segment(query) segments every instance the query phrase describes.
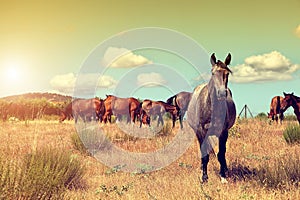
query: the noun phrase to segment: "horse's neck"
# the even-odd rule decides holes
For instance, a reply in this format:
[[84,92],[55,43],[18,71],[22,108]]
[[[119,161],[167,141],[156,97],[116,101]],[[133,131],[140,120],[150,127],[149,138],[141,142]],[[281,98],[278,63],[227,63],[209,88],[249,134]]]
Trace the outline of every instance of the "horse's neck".
[[300,101],[300,97],[294,95],[294,97],[299,104]]
[[298,115],[300,114],[300,100],[298,103],[297,101],[293,103],[292,106],[294,110],[294,112],[297,116]]

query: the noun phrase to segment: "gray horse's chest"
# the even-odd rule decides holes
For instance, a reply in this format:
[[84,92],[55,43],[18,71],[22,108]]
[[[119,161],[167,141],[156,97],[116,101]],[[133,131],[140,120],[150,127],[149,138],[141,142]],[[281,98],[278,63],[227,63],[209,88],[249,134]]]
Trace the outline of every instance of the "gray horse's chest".
[[207,129],[213,125],[217,125],[223,127],[227,129],[233,125],[236,113],[234,104],[230,95],[228,97],[225,101],[219,101],[215,99],[209,95],[207,85],[199,85],[195,90],[193,94],[188,108],[187,117],[189,125],[195,130],[203,129]]

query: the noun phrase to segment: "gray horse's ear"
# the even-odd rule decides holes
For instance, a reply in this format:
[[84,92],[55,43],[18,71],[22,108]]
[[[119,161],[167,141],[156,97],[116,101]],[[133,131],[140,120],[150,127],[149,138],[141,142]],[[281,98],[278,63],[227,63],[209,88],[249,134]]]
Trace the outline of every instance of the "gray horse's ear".
[[230,64],[231,60],[231,54],[229,53],[225,60],[225,64],[228,65]]
[[211,56],[210,63],[211,61],[212,66],[216,65],[216,59],[215,54],[214,52]]
[[283,93],[285,97],[287,95],[284,91]]
[[291,95],[294,95],[294,92],[292,92]]

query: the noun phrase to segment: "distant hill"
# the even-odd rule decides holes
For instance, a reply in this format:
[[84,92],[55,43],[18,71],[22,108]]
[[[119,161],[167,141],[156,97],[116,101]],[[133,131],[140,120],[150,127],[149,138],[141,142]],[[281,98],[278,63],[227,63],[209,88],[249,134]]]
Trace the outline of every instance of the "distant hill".
[[24,93],[26,94],[14,95],[1,98],[0,99],[2,99],[8,101],[16,101],[21,98],[28,99],[41,99],[43,98],[50,102],[56,103],[57,102],[70,102],[72,99],[72,97],[70,96],[53,93]]

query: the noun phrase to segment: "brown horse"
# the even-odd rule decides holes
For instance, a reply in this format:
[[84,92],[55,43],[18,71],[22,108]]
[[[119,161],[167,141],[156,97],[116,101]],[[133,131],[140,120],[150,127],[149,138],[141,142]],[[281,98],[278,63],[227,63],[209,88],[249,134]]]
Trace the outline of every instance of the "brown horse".
[[208,179],[207,170],[207,165],[209,161],[209,152],[212,151],[212,144],[210,143],[209,136],[217,136],[219,140],[219,150],[217,157],[220,164],[220,174],[222,183],[226,183],[226,177],[227,165],[225,156],[226,150],[226,144],[228,136],[228,131],[234,124],[236,117],[236,109],[233,101],[231,92],[227,86],[228,82],[228,77],[231,71],[228,67],[231,60],[231,56],[229,53],[224,62],[217,60],[213,53],[210,60],[212,65],[212,75],[208,83],[197,86],[194,90],[187,112],[187,119],[188,123],[195,133],[200,145],[202,168],[202,181],[206,183]]
[[268,118],[270,118],[274,121],[275,120],[278,124],[278,119],[280,119],[280,124],[282,124],[282,121],[284,117],[283,113],[281,109],[281,105],[284,98],[280,96],[276,96],[272,98],[270,106],[270,112],[268,114]]
[[282,102],[281,107],[282,112],[283,112],[289,108],[291,106],[293,107],[294,111],[295,114],[300,125],[300,97],[294,95],[294,93],[290,93],[290,94],[283,92],[284,96],[284,98]]
[[140,114],[141,112],[140,128],[145,119],[144,115],[145,116],[147,116],[146,119],[147,122],[150,127],[150,116],[158,116],[158,121],[157,126],[159,126],[160,122],[163,126],[164,125],[163,116],[166,113],[164,112],[168,112],[171,114],[173,121],[173,128],[176,119],[178,115],[178,111],[176,107],[177,106],[170,105],[162,101],[154,101],[147,99],[141,103],[141,107]]
[[72,106],[72,102],[71,102],[65,106],[63,110],[60,111],[60,117],[59,122],[62,122],[67,119],[68,120],[72,119],[73,117]]
[[65,107],[65,108],[61,113],[60,122],[64,121],[67,118],[72,117],[75,119],[75,123],[77,123],[79,116],[85,123],[88,119],[89,122],[91,119],[98,120],[101,118],[101,111],[103,102],[104,101],[97,98],[94,98],[90,99],[75,99]]
[[[170,105],[176,106],[178,113],[181,129],[183,128],[183,123],[182,125],[183,118],[188,108],[189,103],[191,99],[192,93],[183,91],[173,96],[168,99],[167,99],[166,103]],[[173,118],[173,127],[174,129],[176,119]]]
[[132,97],[128,98],[121,98],[111,95],[106,95],[107,97],[104,101],[105,113],[103,119],[105,123],[108,121],[111,123],[111,115],[116,115],[117,119],[121,117],[119,116],[125,115],[127,118],[127,122],[131,122],[134,123],[136,118],[139,114],[140,103],[137,99]]

